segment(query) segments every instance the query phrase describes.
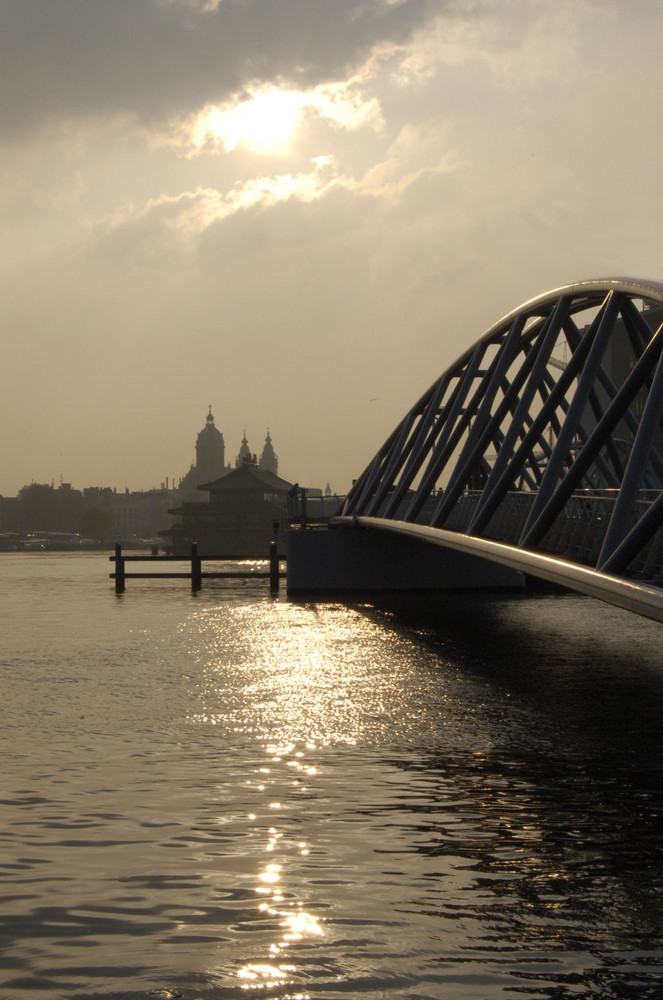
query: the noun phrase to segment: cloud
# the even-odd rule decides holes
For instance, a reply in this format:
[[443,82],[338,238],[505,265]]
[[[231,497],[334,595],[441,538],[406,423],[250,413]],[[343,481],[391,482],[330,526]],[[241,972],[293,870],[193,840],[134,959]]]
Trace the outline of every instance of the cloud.
[[577,75],[578,36],[583,28],[611,18],[611,5],[593,0],[561,0],[553,5],[543,0],[477,0],[469,3],[454,5],[415,31],[411,40],[403,46],[402,57],[393,72],[394,80],[405,86],[429,82],[442,67],[458,67],[470,64],[488,71],[494,81],[510,89],[545,79],[561,82]]
[[360,202],[370,199],[381,203],[383,211],[389,211],[393,218],[399,204],[403,204],[403,214],[414,209],[416,219],[422,213],[430,218],[437,217],[439,206],[416,204],[408,192],[425,186],[429,192],[433,177],[450,175],[462,168],[458,152],[451,143],[449,124],[443,119],[427,121],[418,126],[405,126],[388,151],[387,157],[356,177],[340,171],[334,156],[322,155],[313,158],[308,171],[248,177],[238,181],[227,191],[202,186],[175,195],[163,194],[149,199],[144,206],[127,204],[114,212],[95,227],[96,252],[117,264],[153,266],[164,255],[195,251],[202,235],[210,228],[225,224],[233,217],[250,212],[261,212],[261,225],[268,225],[265,214],[286,202],[309,204],[329,198],[332,193],[342,190],[355,202],[355,213],[363,212]]
[[[229,433],[232,419],[270,425],[287,472],[342,488],[359,470],[410,403],[484,328],[522,301],[550,287],[601,272],[659,272],[657,196],[663,145],[657,134],[659,5],[635,0],[621,13],[615,0],[0,0],[0,280],[11,362],[6,366],[1,415],[9,429],[29,401],[34,426],[24,448],[5,438],[2,491],[44,475],[145,487],[187,467],[192,443],[186,434],[180,466],[161,468],[172,439],[162,432],[159,413],[170,429],[195,425],[211,400]],[[95,440],[100,472],[49,465],[58,437],[73,456]],[[151,415],[155,429],[134,450],[141,453],[132,466],[116,440],[137,442],[138,409]],[[121,384],[127,404],[108,422]],[[285,463],[286,450],[299,450],[302,463]],[[53,426],[47,448],[38,424]]]
[[356,188],[361,192],[381,199],[395,207],[401,200],[407,189],[424,177],[439,174],[446,175],[461,170],[463,165],[458,150],[454,145],[450,122],[444,118],[433,118],[416,125],[404,125],[388,151],[387,157],[369,168],[358,183]]
[[127,204],[99,223],[92,232],[92,253],[119,266],[154,266],[177,254],[195,249],[200,235],[213,225],[222,223],[238,213],[270,209],[291,200],[308,203],[324,197],[336,186],[351,186],[349,180],[338,176],[334,161],[327,157],[317,157],[308,173],[275,175],[247,179],[224,193],[212,188],[200,188],[173,196],[165,194],[150,200],[143,208]]
[[397,5],[373,0],[359,4],[354,0],[280,0],[224,0],[220,3],[152,0],[4,0],[0,6],[0,89],[12,98],[1,103],[0,130],[5,137],[21,135],[57,118],[100,117],[121,113],[151,125],[189,116],[208,105],[221,104],[246,88],[278,82],[294,89],[311,89],[322,83],[346,78],[348,67],[361,64],[377,43],[403,43],[427,14],[424,0],[405,0]]

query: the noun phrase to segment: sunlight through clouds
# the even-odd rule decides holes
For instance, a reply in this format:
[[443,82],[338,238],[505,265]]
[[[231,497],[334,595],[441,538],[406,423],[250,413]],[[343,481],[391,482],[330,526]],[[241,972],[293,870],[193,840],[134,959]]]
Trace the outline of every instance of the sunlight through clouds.
[[306,104],[305,95],[290,91],[280,91],[272,86],[233,106],[207,107],[198,117],[193,127],[191,139],[194,150],[199,151],[209,143],[223,147],[228,153],[241,145],[266,153],[281,148],[287,143],[298,124]]
[[[0,286],[11,354],[1,412],[7,428],[22,427],[7,434],[0,493],[10,499],[28,482],[108,483],[146,490],[187,470],[200,400],[224,399],[218,419],[229,439],[241,438],[247,400],[242,378],[249,350],[256,422],[278,424],[279,463],[286,478],[344,492],[411,399],[429,383],[431,363],[440,370],[457,356],[456,329],[472,340],[507,310],[548,288],[597,274],[658,274],[660,257],[656,211],[663,142],[655,125],[663,75],[659,57],[663,5],[642,0],[337,0],[142,0],[138,2],[7,0],[1,4],[0,75],[7,99],[0,107]],[[133,402],[108,420],[118,379]],[[56,351],[62,374],[34,361]],[[184,387],[164,410],[163,384]],[[135,435],[138,412],[151,415]]]
[[[192,236],[201,232],[213,223],[224,219],[238,212],[256,207],[270,207],[293,198],[307,203],[321,197],[334,185],[342,182],[334,174],[335,168],[332,160],[320,156],[314,160],[312,173],[294,175],[288,174],[250,179],[225,194],[210,188],[202,188],[174,197],[165,196],[150,203],[143,214],[162,212],[170,227],[185,235]],[[331,171],[332,177],[326,176]]]
[[209,147],[232,151],[241,146],[260,153],[280,152],[289,146],[298,128],[303,124],[306,117],[316,117],[328,121],[333,127],[354,130],[366,127],[379,129],[383,123],[379,102],[374,98],[364,98],[345,84],[332,84],[318,87],[309,92],[280,89],[273,86],[250,92],[249,99],[221,105],[209,105],[200,112],[189,126],[188,140],[194,155]]
[[350,177],[340,174],[333,157],[319,156],[312,159],[310,172],[250,178],[224,192],[212,186],[200,186],[176,195],[165,194],[148,200],[142,207],[128,202],[91,225],[91,245],[104,259],[122,261],[124,266],[154,266],[154,261],[195,252],[202,235],[214,225],[251,210],[267,210],[289,202],[308,204],[323,199],[335,190],[357,191],[357,183]]
[[[312,169],[309,173],[289,174],[250,178],[224,193],[212,187],[201,187],[174,196],[166,195],[151,199],[141,208],[127,204],[111,213],[96,225],[96,237],[100,245],[110,240],[112,244],[118,237],[133,239],[137,253],[132,255],[136,263],[142,256],[147,260],[155,254],[159,245],[166,249],[169,241],[163,239],[166,233],[170,234],[171,250],[179,243],[181,249],[188,249],[202,233],[211,226],[243,211],[271,208],[291,200],[307,203],[323,198],[335,188],[353,189],[355,185],[351,178],[339,176],[333,157],[318,156],[312,160]],[[140,231],[146,234],[142,250],[135,236]]]

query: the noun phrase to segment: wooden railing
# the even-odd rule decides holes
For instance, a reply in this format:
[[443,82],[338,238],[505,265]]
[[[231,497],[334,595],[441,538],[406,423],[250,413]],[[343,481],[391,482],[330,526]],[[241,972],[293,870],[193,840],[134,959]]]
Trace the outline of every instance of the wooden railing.
[[[108,558],[115,563],[115,571],[108,576],[115,581],[115,593],[124,594],[126,579],[190,579],[193,592],[201,590],[203,579],[213,579],[234,578],[239,579],[268,578],[270,582],[270,592],[277,592],[279,588],[279,579],[286,575],[280,572],[276,542],[271,542],[269,549],[269,571],[251,571],[215,570],[203,571],[203,561],[214,562],[228,561],[224,556],[201,556],[198,552],[197,543],[192,543],[189,556],[128,554],[123,554],[121,544],[115,544],[115,553]],[[141,571],[137,572],[127,571],[126,564],[139,562],[152,564],[189,563],[189,568],[185,571]]]

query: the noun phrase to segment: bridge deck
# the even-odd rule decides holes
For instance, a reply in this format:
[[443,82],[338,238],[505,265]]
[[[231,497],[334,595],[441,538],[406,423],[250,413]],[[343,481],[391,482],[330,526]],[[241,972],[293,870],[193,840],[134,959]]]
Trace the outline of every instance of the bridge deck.
[[341,526],[360,528],[418,539],[432,545],[479,557],[517,571],[585,594],[659,622],[663,622],[663,589],[599,572],[588,567],[575,564],[544,553],[525,551],[510,545],[442,529],[400,521],[369,517],[338,517],[332,522]]

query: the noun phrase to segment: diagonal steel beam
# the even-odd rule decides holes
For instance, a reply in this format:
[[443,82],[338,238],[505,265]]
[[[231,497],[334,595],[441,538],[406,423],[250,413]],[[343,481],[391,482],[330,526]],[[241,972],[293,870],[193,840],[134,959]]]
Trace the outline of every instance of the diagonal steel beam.
[[538,443],[540,447],[546,443],[542,436],[557,408],[566,406],[566,393],[572,382],[581,370],[591,346],[593,338],[600,321],[600,313],[587,332],[558,380],[553,386],[549,396],[536,417],[532,419],[530,414],[525,415],[531,422],[528,430],[495,485],[493,492],[470,528],[473,534],[478,533],[485,527],[503,498],[519,474],[524,463],[529,460],[533,449]]
[[655,367],[663,350],[663,334],[659,334],[648,346],[645,352],[629,375],[614,399],[555,492],[522,541],[524,548],[536,548],[588,470],[607,437],[611,434],[622,418],[624,413],[645,381],[646,377]]
[[[617,391],[615,386],[602,365],[597,370],[597,381],[610,400],[614,398]],[[623,475],[623,468],[618,451],[611,440],[607,440],[606,445],[608,456],[614,467],[616,480],[620,482]],[[588,395],[588,403],[594,414],[597,423],[603,415],[604,408],[599,399],[594,386]],[[576,348],[580,341],[582,335],[575,323],[571,321],[567,330],[567,338],[572,350]],[[625,305],[623,300],[621,306]]]
[[521,346],[521,339],[527,318],[522,314],[517,316],[503,341],[494,362],[486,390],[469,433],[441,502],[434,513],[431,524],[442,525],[467,483],[473,469],[482,458],[488,445],[492,441],[490,418],[495,398]]
[[[484,374],[479,372],[478,365],[484,356],[489,343],[484,341],[480,359],[477,351],[477,362],[472,377],[468,379],[464,400],[466,404],[463,409],[458,411],[457,418],[441,436],[435,448],[421,482],[404,516],[404,520],[409,521],[415,520],[432,491],[442,472],[458,446],[465,432],[475,418],[486,392],[499,357],[499,353]],[[469,392],[479,376],[479,382],[468,401]]]
[[461,391],[461,382],[460,377],[444,407],[440,407],[450,384],[457,375],[455,371],[445,373],[435,386],[425,410],[409,455],[408,461],[395,488],[385,514],[386,518],[394,515],[429,453],[432,449],[437,438],[442,431]]
[[600,365],[619,312],[620,296],[612,290],[608,295],[600,316],[600,320],[596,332],[592,337],[591,347],[579,378],[578,383],[541,484],[521,536],[520,544],[552,495],[559,480],[573,441],[577,433],[597,371]]
[[[416,490],[415,498],[425,491],[432,469],[437,467],[440,455],[445,455],[449,441],[458,423],[464,419],[465,405],[467,398],[478,372],[480,364],[487,348],[487,344],[481,343],[471,356],[460,378],[452,405],[449,409],[442,426],[437,429],[437,439],[432,449],[427,468],[423,475],[422,482]],[[417,471],[421,466],[427,456],[423,455]],[[394,501],[389,509],[395,511]],[[429,487],[426,497],[430,491]]]
[[426,399],[432,394],[431,388],[397,426],[379,450],[375,457],[353,484],[346,498],[342,511],[343,515],[358,512],[359,503],[366,493],[366,485],[375,471],[377,459],[382,462],[383,458],[391,453],[402,432],[402,428],[412,413],[416,415],[425,404]]
[[601,572],[617,575],[624,575],[629,565],[663,524],[663,493],[659,493],[656,499],[622,541],[600,567]]
[[598,569],[602,569],[624,539],[633,507],[657,428],[659,427],[663,410],[663,356],[659,359],[647,400],[612,516],[610,520],[598,561]]
[[415,435],[411,433],[417,415],[411,411],[404,420],[399,435],[392,448],[386,464],[380,472],[380,482],[374,490],[373,495],[369,500],[366,509],[362,512],[370,516],[377,513],[384,498],[391,487],[395,476],[406,460],[413,445]]
[[366,504],[373,494],[375,484],[379,479],[387,459],[385,453],[381,451],[377,453],[367,471],[367,474],[364,479],[361,490],[358,495],[354,504],[354,508],[355,512],[363,512]]
[[526,362],[528,377],[516,407],[502,447],[498,454],[474,518],[468,530],[473,534],[479,533],[487,524],[508,488],[517,476],[521,462],[516,460],[516,455],[520,459],[524,454],[523,443],[531,437],[531,427],[518,447],[517,442],[522,436],[522,430],[547,368],[552,351],[570,307],[570,299],[563,295],[557,301],[553,310],[544,324]]

